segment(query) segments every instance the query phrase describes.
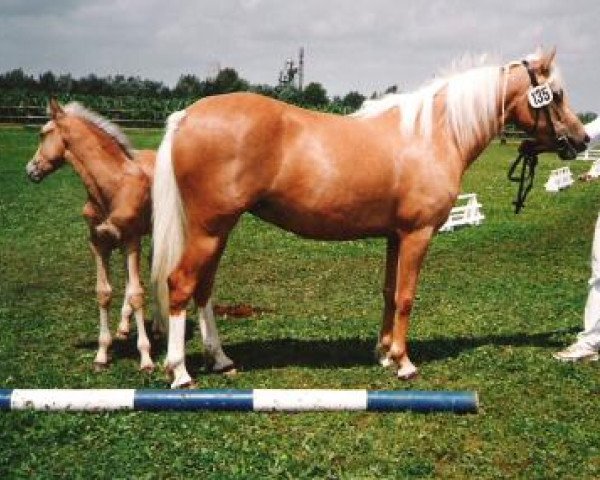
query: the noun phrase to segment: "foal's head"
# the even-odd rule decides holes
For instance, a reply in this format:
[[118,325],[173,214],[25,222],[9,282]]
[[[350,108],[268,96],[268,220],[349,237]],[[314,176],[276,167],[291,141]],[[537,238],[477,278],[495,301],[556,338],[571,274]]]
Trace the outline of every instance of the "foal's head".
[[528,57],[520,64],[511,64],[510,69],[522,69],[518,78],[520,83],[519,93],[512,102],[512,120],[522,128],[534,139],[530,146],[535,152],[550,151],[557,152],[562,159],[566,160],[575,158],[578,152],[585,150],[589,138],[585,132],[582,124],[570,107],[560,73],[555,63],[555,49],[549,52],[536,54]]
[[[76,102],[72,102],[63,108],[56,100],[52,99],[49,104],[49,111],[50,119],[41,129],[38,149],[26,167],[27,174],[32,181],[39,182],[48,175],[63,165],[65,161],[65,155],[75,144],[82,145],[83,138],[94,139],[102,143],[105,152],[115,158],[133,158],[133,151],[127,138],[119,128],[114,124]],[[91,153],[86,149],[86,161],[92,160]]]
[[27,165],[26,170],[29,179],[37,183],[41,181],[48,175],[59,168],[64,164],[64,158],[66,150],[66,143],[57,122],[66,115],[61,106],[53,98],[49,105],[50,120],[40,129],[40,142],[37,151]]

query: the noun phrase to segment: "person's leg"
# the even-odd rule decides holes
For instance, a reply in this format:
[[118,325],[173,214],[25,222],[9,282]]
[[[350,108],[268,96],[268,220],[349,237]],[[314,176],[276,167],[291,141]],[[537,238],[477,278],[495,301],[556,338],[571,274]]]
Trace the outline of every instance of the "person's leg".
[[600,214],[596,222],[592,247],[591,264],[591,276],[589,282],[589,290],[584,312],[584,330],[578,334],[577,340],[570,346],[564,350],[555,354],[555,357],[560,360],[570,361],[587,360],[597,360],[600,347]]

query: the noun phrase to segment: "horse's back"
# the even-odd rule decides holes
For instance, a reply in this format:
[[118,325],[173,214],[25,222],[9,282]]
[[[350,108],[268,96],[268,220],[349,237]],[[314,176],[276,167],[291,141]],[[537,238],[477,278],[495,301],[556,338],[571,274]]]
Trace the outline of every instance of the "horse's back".
[[[188,217],[235,217],[244,211],[249,211],[270,222],[304,236],[326,238],[367,236],[383,233],[383,225],[387,225],[394,214],[396,182],[393,138],[380,132],[382,124],[355,118],[310,111],[259,95],[241,93],[205,98],[188,108],[178,127],[172,148],[174,170],[182,197],[188,211]],[[390,122],[396,125],[394,117]]]

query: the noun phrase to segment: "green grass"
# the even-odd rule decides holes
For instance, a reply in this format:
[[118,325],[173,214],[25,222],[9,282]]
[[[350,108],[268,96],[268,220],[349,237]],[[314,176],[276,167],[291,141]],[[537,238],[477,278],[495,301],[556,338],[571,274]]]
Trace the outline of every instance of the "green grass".
[[[198,335],[190,321],[187,364],[202,388],[334,388],[478,390],[482,409],[475,415],[388,413],[249,414],[245,413],[126,413],[98,414],[13,412],[0,414],[0,478],[394,478],[554,478],[591,479],[600,477],[600,388],[598,364],[564,365],[553,360],[551,354],[573,340],[581,325],[594,221],[599,207],[600,183],[578,184],[559,194],[547,194],[542,187],[550,170],[563,164],[552,155],[541,158],[536,184],[523,214],[514,216],[511,205],[516,186],[506,181],[506,172],[517,148],[492,145],[467,173],[462,191],[478,193],[486,218],[484,225],[438,236],[434,241],[423,270],[410,333],[412,359],[421,369],[421,377],[407,385],[377,366],[372,355],[381,317],[381,293],[385,246],[382,240],[336,243],[304,241],[247,216],[234,232],[220,268],[215,295],[218,303],[250,303],[268,311],[251,319],[217,319],[226,351],[242,368],[234,379],[204,373]],[[37,186],[26,181],[24,166],[35,150],[36,131],[2,127],[0,135],[0,388],[165,388],[164,373],[139,374],[135,338],[115,344],[112,367],[103,373],[93,373],[98,318],[94,290],[94,265],[86,244],[86,228],[79,214],[86,194],[74,173],[66,167]],[[119,255],[115,255],[113,321],[115,327],[124,284]],[[136,147],[156,147],[162,132],[131,131]],[[155,359],[164,359],[165,342],[154,344]],[[570,163],[574,175],[583,172],[590,164]]]

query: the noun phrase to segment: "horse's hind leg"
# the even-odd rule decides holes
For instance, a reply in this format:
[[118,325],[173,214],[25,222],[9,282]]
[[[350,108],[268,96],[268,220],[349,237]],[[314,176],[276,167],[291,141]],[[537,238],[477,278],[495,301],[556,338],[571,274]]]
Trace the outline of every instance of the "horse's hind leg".
[[[169,294],[169,327],[167,356],[165,364],[166,369],[173,377],[171,388],[177,388],[192,385],[192,379],[185,366],[185,336],[186,306],[194,294],[200,310],[204,308],[208,301],[214,278],[214,273],[225,244],[225,236],[218,236],[193,231],[188,233],[188,240],[182,257],[178,265],[168,278]],[[204,288],[198,288],[199,282],[204,284]]]
[[95,258],[97,278],[96,285],[97,300],[99,307],[100,324],[99,328],[98,347],[94,362],[94,365],[97,370],[107,367],[109,361],[108,350],[111,344],[112,340],[109,327],[109,309],[112,297],[112,289],[109,282],[109,269],[110,249],[94,239],[91,239],[90,246]]
[[140,354],[140,370],[151,371],[154,369],[154,364],[150,356],[150,343],[145,328],[143,306],[144,308],[144,293],[140,277],[140,239],[136,239],[127,246],[127,269],[128,275],[127,288],[125,296],[133,312],[135,318],[138,336],[137,347]]
[[[197,291],[195,296],[198,304],[199,316],[199,325],[203,343],[207,369],[218,373],[222,373],[226,375],[234,375],[236,372],[234,362],[223,352],[216,324],[211,300],[206,301],[205,306],[201,308],[200,303],[203,299],[204,295]],[[207,288],[208,281],[201,281],[199,288]],[[212,279],[208,288],[212,289]],[[211,277],[214,279],[214,272]]]

